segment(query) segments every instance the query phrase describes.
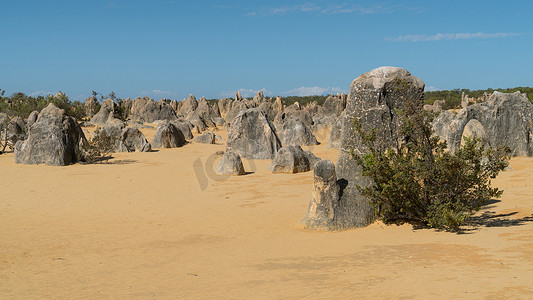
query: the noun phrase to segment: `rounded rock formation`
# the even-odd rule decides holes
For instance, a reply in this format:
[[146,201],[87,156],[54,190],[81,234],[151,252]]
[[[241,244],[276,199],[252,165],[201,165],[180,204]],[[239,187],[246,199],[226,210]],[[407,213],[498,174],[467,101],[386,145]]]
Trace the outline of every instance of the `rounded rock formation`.
[[255,108],[242,111],[231,124],[228,136],[227,149],[233,151],[244,158],[253,159],[272,159],[281,146],[280,142],[272,126],[264,114],[260,109]]
[[245,171],[243,166],[242,161],[239,155],[231,151],[226,151],[223,155],[222,159],[218,165],[215,172],[219,175],[244,175]]

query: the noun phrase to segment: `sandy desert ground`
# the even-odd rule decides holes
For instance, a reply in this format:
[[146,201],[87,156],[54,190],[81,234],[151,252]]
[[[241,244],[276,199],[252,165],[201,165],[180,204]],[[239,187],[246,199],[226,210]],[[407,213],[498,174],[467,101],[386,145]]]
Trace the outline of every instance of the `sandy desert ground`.
[[[243,161],[249,174],[238,177],[215,176],[214,170],[219,159],[214,153],[225,149],[224,145],[190,144],[178,149],[163,149],[149,153],[118,153],[107,164],[75,165],[60,167],[15,165],[12,154],[1,155],[0,240],[0,299],[61,299],[130,298],[193,299],[220,298],[243,299],[328,299],[332,298],[355,299],[381,298],[404,299],[462,298],[477,299],[532,299],[533,293],[533,158],[514,158],[511,163],[512,169],[501,174],[493,183],[505,190],[503,197],[486,206],[473,220],[473,225],[460,234],[424,229],[414,229],[411,225],[387,226],[377,222],[368,227],[340,232],[317,232],[305,230],[300,222],[306,213],[311,194],[313,172],[288,175],[267,172],[269,160]],[[326,147],[324,137],[322,145],[311,147],[316,156],[336,161],[337,152]],[[144,129],[150,141],[154,129]]]

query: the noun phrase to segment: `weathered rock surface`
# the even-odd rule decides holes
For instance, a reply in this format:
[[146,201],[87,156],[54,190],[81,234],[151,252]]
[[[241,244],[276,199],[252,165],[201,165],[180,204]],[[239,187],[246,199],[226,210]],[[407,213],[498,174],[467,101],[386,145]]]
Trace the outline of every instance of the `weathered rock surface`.
[[197,133],[204,131],[208,128],[208,124],[198,115],[196,111],[193,111],[187,115],[186,120],[190,122],[196,130]]
[[332,116],[336,118],[340,117],[341,114],[344,110],[346,106],[346,99],[343,97],[338,97],[333,95],[329,95],[326,99],[323,105],[324,109],[324,115],[327,116]]
[[289,107],[282,112],[277,114],[274,120],[274,124],[278,125],[279,124],[283,124],[284,120],[293,118],[297,118],[305,124],[306,126],[311,127],[314,123],[312,118],[310,114],[306,111],[299,109],[295,108],[298,107],[294,105],[290,107]]
[[233,101],[232,99],[226,98],[222,98],[217,102],[220,114],[221,117],[225,119],[227,115],[231,109]]
[[27,129],[28,129],[37,121],[39,113],[38,111],[32,111],[28,117],[26,124]]
[[86,99],[84,103],[86,115],[90,117],[94,116],[99,110],[100,104],[98,100],[93,96],[91,96]]
[[402,109],[404,100],[412,97],[422,108],[424,85],[423,81],[413,76],[406,69],[391,67],[381,67],[364,74],[355,79],[351,84],[345,111],[342,115],[341,143],[336,171],[341,185],[342,192],[335,218],[336,227],[343,228],[368,226],[375,218],[373,211],[367,199],[360,194],[356,185],[364,186],[373,184],[371,179],[361,175],[361,169],[355,162],[350,153],[351,149],[360,154],[365,153],[366,150],[353,128],[354,117],[358,120],[364,131],[376,130],[377,136],[376,143],[387,148],[395,147],[404,139],[399,133],[399,117],[396,110]]
[[151,152],[151,144],[147,141],[145,137],[139,129],[128,127],[122,130],[121,134],[121,138],[118,145],[117,152]]
[[107,123],[98,128],[93,134],[93,139],[104,139],[103,133],[105,134],[106,140],[111,144],[110,147],[112,150],[112,152],[119,152],[119,147],[122,135],[122,131],[124,128],[124,124],[116,123]]
[[[533,106],[528,100],[527,96],[519,92],[513,93],[508,93],[494,92],[486,102],[469,105],[463,109],[456,115],[448,111],[444,111],[437,117],[433,123],[433,128],[436,134],[447,141],[448,147],[450,151],[455,151],[460,147],[466,129],[466,134],[476,134],[483,135],[483,130],[488,145],[494,148],[501,146],[510,146],[512,156],[533,156]],[[473,119],[479,122],[470,123]]]
[[471,119],[465,126],[462,135],[461,146],[464,145],[464,141],[465,137],[480,139],[485,146],[489,146],[488,141],[485,130],[483,126],[478,120],[474,119]]
[[215,134],[211,131],[210,131],[194,138],[194,142],[198,143],[211,144],[215,144],[216,138]]
[[310,151],[305,149],[304,154],[308,160],[311,168],[312,169],[317,162],[321,160],[321,158],[320,158],[315,155]]
[[102,103],[99,111],[91,118],[90,123],[98,125],[102,125],[106,123],[110,120],[114,119],[115,104],[113,100],[111,99],[107,99],[102,102]]
[[132,106],[130,118],[135,121],[146,123],[151,123],[157,120],[167,120],[172,121],[177,120],[177,116],[175,112],[172,107],[163,101],[159,101],[155,102],[153,99],[146,98],[138,98],[134,101]]
[[265,99],[263,91],[258,91],[254,97],[253,97],[252,101],[258,105],[260,105],[258,104],[265,101]]
[[128,119],[131,114],[131,110],[133,106],[133,101],[131,98],[127,98],[119,102],[119,107],[120,105],[122,112],[123,110],[123,117]]
[[26,137],[26,124],[22,118],[18,117],[14,117],[8,122],[7,127],[7,137],[10,142],[14,145],[15,145],[17,141],[23,141]]
[[285,107],[281,99],[281,97],[277,97],[272,106],[273,111],[277,114],[283,111]]
[[304,106],[303,110],[309,113],[309,114],[314,121],[315,117],[321,117],[324,115],[324,111],[323,106],[321,106],[316,102],[311,102]]
[[253,159],[269,159],[273,158],[278,150],[281,146],[280,142],[272,126],[262,111],[257,108],[253,108],[241,112],[231,124],[227,144],[227,148],[244,158]]
[[156,132],[152,141],[151,145],[156,148],[174,148],[181,147],[187,143],[184,135],[181,130],[172,123],[168,121],[164,121],[159,123],[157,127]]
[[339,149],[341,144],[341,132],[343,121],[342,123],[343,118],[341,117],[334,123],[331,129],[330,134],[328,141],[328,145],[327,143],[328,148],[337,149]]
[[193,135],[191,130],[193,127],[193,125],[188,121],[182,120],[178,120],[176,121],[172,121],[171,123],[177,128],[181,131],[187,141],[193,139]]
[[288,145],[290,146],[284,146],[278,151],[269,168],[273,173],[295,173],[306,172],[310,170],[311,166],[306,154],[300,146]]
[[173,110],[177,113],[179,112],[179,103],[178,101],[174,99],[174,100],[171,101],[169,105],[171,106]]
[[318,145],[318,141],[311,131],[299,118],[295,117],[291,117],[283,120],[281,124],[276,124],[276,131],[280,140],[282,145]]
[[79,158],[78,154],[81,153],[81,146],[85,141],[85,137],[78,123],[71,117],[66,114],[64,110],[57,108],[54,104],[50,103],[47,107],[43,109],[39,115],[37,120],[29,129],[28,136],[25,141],[17,143],[15,149],[15,163],[24,164],[45,164],[49,165],[62,166],[78,162]]
[[198,101],[197,101],[195,96],[191,94],[190,94],[187,99],[182,101],[181,104],[179,108],[179,112],[182,116],[186,116],[190,113],[194,111],[195,111],[198,106]]
[[215,171],[219,175],[244,175],[245,171],[243,166],[242,161],[239,155],[231,151],[225,151],[222,158]]
[[227,122],[232,123],[233,121],[241,112],[246,110],[249,109],[249,106],[241,100],[239,101],[233,101],[230,111],[228,113],[224,118]]
[[304,219],[306,229],[323,230],[328,230],[335,229],[335,211],[337,207],[340,196],[340,188],[337,182],[337,176],[335,170],[335,166],[330,160],[321,160],[314,165],[314,181],[312,199],[309,204],[307,215]]

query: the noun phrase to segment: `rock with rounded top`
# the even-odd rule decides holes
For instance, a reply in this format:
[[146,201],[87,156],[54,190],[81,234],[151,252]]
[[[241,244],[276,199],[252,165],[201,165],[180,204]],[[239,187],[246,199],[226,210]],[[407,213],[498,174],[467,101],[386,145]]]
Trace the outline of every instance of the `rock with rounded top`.
[[487,137],[486,132],[483,126],[479,121],[475,119],[471,119],[465,126],[463,130],[462,136],[461,145],[464,145],[466,137],[478,139],[486,146],[489,146]]
[[239,155],[231,151],[225,151],[223,156],[215,171],[219,175],[244,175],[245,172],[242,161]]
[[8,122],[7,127],[7,137],[10,142],[14,145],[18,140],[23,141],[26,137],[26,123],[22,118],[18,117],[14,117]]
[[181,130],[177,128],[174,124],[168,121],[162,121],[164,122],[159,122],[153,139],[151,145],[156,148],[174,148],[181,147],[186,144],[185,137]]
[[[486,145],[495,148],[502,146],[509,146],[512,156],[533,156],[533,104],[530,103],[526,95],[519,92],[513,93],[494,92],[486,102],[469,105],[456,114],[444,110],[433,122],[433,129],[438,136],[447,141],[448,149],[453,152],[457,150],[461,145],[466,128],[466,135],[473,134],[475,130],[479,136],[485,136],[485,141]],[[476,119],[477,122],[469,123]]]
[[351,154],[352,149],[356,154],[364,154],[367,150],[354,129],[354,118],[358,121],[364,132],[376,131],[376,144],[384,148],[394,148],[405,139],[400,133],[400,117],[397,112],[404,109],[404,102],[406,98],[414,99],[414,102],[422,108],[424,85],[423,81],[413,76],[405,69],[393,67],[381,67],[357,77],[351,84],[346,107],[341,117],[341,127],[339,157],[336,170],[338,179],[342,184],[342,195],[339,201],[339,208],[336,215],[336,224],[339,228],[360,227],[369,225],[375,218],[374,212],[366,197],[361,195],[357,186],[366,186],[374,184],[372,179],[361,175],[361,167],[357,165]]
[[67,115],[65,111],[56,107],[52,102],[47,107],[42,110],[39,115],[36,122],[30,127],[25,141],[20,141],[16,144],[15,151],[15,163],[24,164],[42,164],[62,166],[78,162],[80,158],[79,156],[83,144],[86,140],[81,128],[73,118]]
[[283,146],[276,154],[269,168],[273,173],[295,173],[306,172],[310,170],[311,166],[308,158],[306,154],[300,146],[288,145],[290,146]]
[[281,124],[276,124],[276,131],[280,140],[282,145],[318,145],[318,141],[311,131],[299,118],[295,117],[291,117],[283,120]]
[[172,121],[171,123],[182,132],[186,140],[190,140],[193,139],[193,135],[191,130],[194,126],[188,121],[184,120],[175,120],[177,121]]
[[135,128],[127,127],[122,130],[121,134],[121,138],[119,142],[117,152],[151,152],[151,144],[147,140],[142,132]]
[[230,126],[228,137],[227,146],[228,150],[231,150],[240,155],[241,157],[251,159],[272,159],[281,146],[280,142],[273,127],[268,120],[263,112],[257,108],[253,108],[241,112],[233,121]]
[[335,214],[340,196],[340,187],[337,181],[337,177],[334,163],[328,160],[320,160],[315,164],[313,169],[314,173],[314,178],[312,198],[309,205],[307,214],[304,219],[305,227],[308,229],[319,230],[330,230],[335,229]]
[[130,118],[135,121],[146,123],[151,123],[157,120],[168,120],[170,121],[177,120],[177,116],[175,112],[171,106],[164,101],[158,101],[156,102],[152,99],[145,97],[143,98],[138,98],[134,101],[132,106]]
[[194,142],[198,143],[209,144],[215,144],[216,140],[216,136],[212,131],[208,131],[210,132],[207,132],[194,138]]

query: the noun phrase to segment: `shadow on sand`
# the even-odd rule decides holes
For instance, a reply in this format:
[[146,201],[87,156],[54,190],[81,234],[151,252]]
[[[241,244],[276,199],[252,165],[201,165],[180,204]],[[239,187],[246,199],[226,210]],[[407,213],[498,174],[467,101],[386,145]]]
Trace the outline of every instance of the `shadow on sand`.
[[137,162],[136,160],[126,159],[118,160],[114,160],[114,157],[110,156],[105,156],[107,157],[102,157],[97,159],[97,160],[90,162],[78,162],[81,164],[87,164],[85,165],[94,164],[107,164],[120,165],[136,163]]
[[[472,234],[484,227],[511,227],[524,225],[533,221],[533,215],[527,216],[520,218],[513,218],[511,217],[519,213],[517,211],[503,214],[497,214],[493,209],[497,208],[494,204],[501,202],[501,200],[492,199],[482,206],[479,212],[472,216],[463,224],[459,230],[455,231],[450,231],[459,234]],[[413,230],[430,229],[426,224],[419,222],[408,222],[413,226]],[[444,229],[438,231],[445,231]]]
[[495,208],[495,204],[501,202],[500,200],[491,199],[481,208],[482,212],[471,217],[465,223],[463,228],[456,233],[460,234],[464,234],[471,233],[478,230],[482,227],[511,227],[524,225],[528,223],[533,222],[533,215],[527,216],[520,218],[513,218],[511,217],[519,213],[517,211],[503,214],[498,214],[491,209]]

